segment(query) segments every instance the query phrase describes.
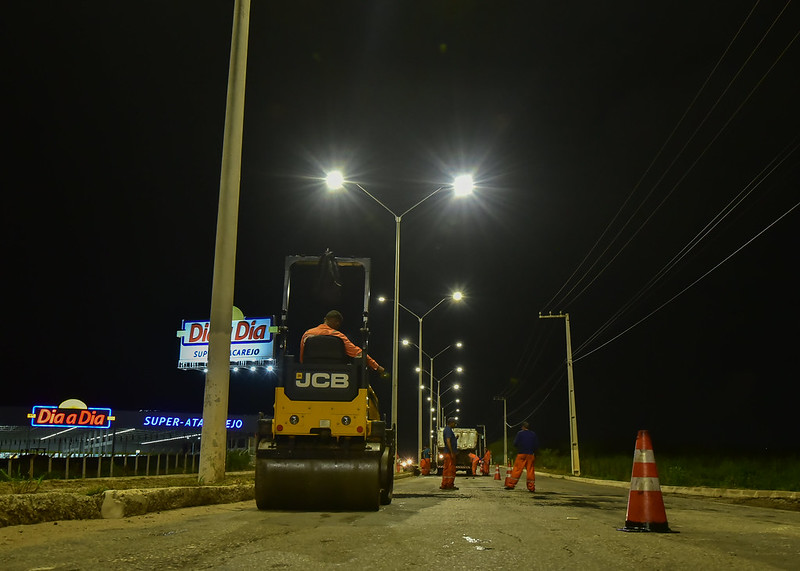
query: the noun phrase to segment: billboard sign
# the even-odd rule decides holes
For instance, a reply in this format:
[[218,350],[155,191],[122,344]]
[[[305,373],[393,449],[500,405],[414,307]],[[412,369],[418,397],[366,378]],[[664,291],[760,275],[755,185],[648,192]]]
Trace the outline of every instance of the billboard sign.
[[[89,407],[78,401],[66,401],[58,406],[34,405],[32,411],[27,415],[31,422],[31,426],[40,427],[81,428],[104,429],[110,428],[111,424],[115,419],[110,408]],[[76,402],[84,406],[70,404]]]
[[[239,319],[232,322],[230,362],[237,364],[263,364],[273,358],[273,331],[271,317]],[[210,321],[191,321],[183,320],[182,329],[177,332],[180,342],[178,368],[202,368],[207,366],[208,360],[208,337],[210,325]]]
[[[182,414],[180,413],[162,413],[160,414],[149,414],[144,416],[141,420],[141,427],[149,429],[154,428],[200,428],[204,425],[202,416]],[[236,417],[226,419],[226,429],[231,430],[238,430],[243,428],[245,422],[243,418]]]

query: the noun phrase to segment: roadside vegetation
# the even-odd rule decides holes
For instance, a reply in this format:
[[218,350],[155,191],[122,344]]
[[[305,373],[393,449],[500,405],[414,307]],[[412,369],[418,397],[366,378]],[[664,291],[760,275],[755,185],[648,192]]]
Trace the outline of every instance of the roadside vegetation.
[[[200,486],[197,473],[175,473],[155,475],[127,475],[119,465],[114,477],[106,477],[108,473],[107,468],[101,477],[95,477],[96,470],[87,471],[87,478],[77,477],[64,478],[64,473],[59,471],[47,472],[37,471],[32,478],[29,469],[30,464],[27,460],[23,462],[24,470],[18,466],[16,470],[5,470],[0,467],[0,494],[28,494],[48,492],[60,492],[84,494],[91,496],[101,494],[106,490],[114,489],[149,488],[183,486]],[[254,482],[252,456],[247,450],[229,450],[226,459],[226,478],[220,485],[250,485]]]
[[[734,489],[800,491],[800,455],[793,453],[769,456],[689,454],[656,453],[655,457],[660,485]],[[630,482],[634,455],[613,455],[582,449],[580,456],[581,477]],[[544,448],[536,457],[536,467],[544,471],[566,475],[571,474],[571,462],[569,452]],[[500,442],[496,458],[502,457],[502,442]],[[492,445],[494,455],[496,445]]]
[[36,479],[31,478],[19,471],[15,474],[10,474],[4,470],[0,469],[0,483],[5,483],[10,491],[15,494],[34,493],[39,490],[44,476],[41,476]]

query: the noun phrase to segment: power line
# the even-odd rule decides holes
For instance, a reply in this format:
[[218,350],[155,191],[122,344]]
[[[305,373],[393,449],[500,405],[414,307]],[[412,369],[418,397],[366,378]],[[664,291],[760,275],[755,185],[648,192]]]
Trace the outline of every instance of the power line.
[[621,307],[596,331],[576,349],[576,353],[580,353],[582,349],[593,341],[600,335],[647,293],[658,282],[682,260],[748,197],[780,166],[800,147],[796,138],[790,145],[794,145],[793,148],[783,150],[746,185],[742,191],[735,197],[697,234],[666,264],[629,300]]
[[[625,200],[598,239],[583,259],[561,287],[545,305],[545,307],[550,307],[554,300],[578,272],[614,224],[664,151],[716,72],[760,2],[757,0],[712,69],[678,121]],[[616,241],[654,191],[658,185],[697,132],[696,129],[690,138],[670,164],[669,166],[622,227],[583,275],[561,299],[555,305],[563,306],[567,298],[589,274],[592,270]],[[583,288],[576,298],[587,289]],[[708,113],[703,121],[708,118]]]
[[721,261],[686,287],[647,315],[630,326],[606,342],[578,358],[573,360],[576,361],[583,359],[617,339],[643,322],[669,304],[702,280],[759,237],[770,228],[798,207],[800,203],[799,201],[787,211]]
[[[665,170],[608,245],[570,290],[560,300],[559,305],[567,305],[567,299],[584,280],[616,242],[675,164],[706,122],[768,36],[791,2],[787,2],[775,18],[719,96]],[[742,109],[796,39],[796,33],[771,65],[743,100],[677,181],[623,245],[619,248],[611,259],[571,298],[570,302],[577,300],[608,268],[627,247],[661,208],[704,156]],[[752,14],[752,9],[712,72],[714,73],[730,47]],[[711,76],[706,81],[691,103],[690,108],[704,88]],[[686,115],[686,112],[673,131],[673,133]],[[672,132],[668,139],[672,137]]]

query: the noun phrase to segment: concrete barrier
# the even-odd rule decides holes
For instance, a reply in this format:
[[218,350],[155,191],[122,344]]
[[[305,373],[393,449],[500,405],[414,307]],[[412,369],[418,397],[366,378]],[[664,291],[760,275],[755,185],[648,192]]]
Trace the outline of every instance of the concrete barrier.
[[254,485],[234,485],[232,486],[205,486],[109,490],[97,495],[89,496],[74,493],[52,492],[28,494],[12,494],[0,495],[0,527],[31,524],[62,520],[82,519],[119,518],[186,507],[246,501],[254,499]]
[[245,501],[254,499],[254,485],[238,485],[234,486],[204,486],[114,490],[104,491],[100,514],[105,519],[119,518],[145,514],[150,512],[168,510],[196,506]]
[[57,492],[47,492],[32,494],[12,494],[0,495],[0,527],[37,523],[49,521],[80,519],[93,519],[101,517],[101,506],[103,499],[101,495],[90,496],[78,494]]

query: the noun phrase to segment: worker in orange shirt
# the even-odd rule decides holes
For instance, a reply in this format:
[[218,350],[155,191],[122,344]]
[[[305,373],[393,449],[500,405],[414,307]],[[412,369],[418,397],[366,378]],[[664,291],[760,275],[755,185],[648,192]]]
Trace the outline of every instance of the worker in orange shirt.
[[476,454],[471,452],[470,454],[469,452],[469,456],[471,463],[471,473],[472,477],[477,475],[478,464],[480,459]]
[[491,450],[487,449],[484,455],[482,462],[482,474],[488,476],[489,474],[492,457],[491,454]]
[[[353,358],[360,357],[362,353],[361,349],[350,341],[348,337],[339,331],[343,320],[342,314],[336,310],[331,310],[326,315],[323,323],[306,331],[301,338],[300,351],[300,362],[303,363],[304,349],[306,340],[310,337],[320,335],[327,335],[339,337],[344,343],[346,354]],[[383,374],[385,369],[381,366],[371,357],[367,355],[366,360],[369,367],[379,373]]]

